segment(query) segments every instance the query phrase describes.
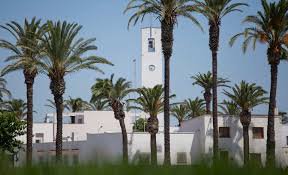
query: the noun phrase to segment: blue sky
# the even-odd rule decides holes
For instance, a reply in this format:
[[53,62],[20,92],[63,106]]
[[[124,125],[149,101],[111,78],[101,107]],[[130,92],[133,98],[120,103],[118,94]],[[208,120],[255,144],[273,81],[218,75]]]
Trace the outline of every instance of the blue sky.
[[[112,67],[108,66],[99,66],[105,71],[105,75],[89,71],[83,71],[70,75],[66,77],[66,87],[65,99],[69,96],[73,97],[80,97],[86,100],[90,99],[90,89],[96,78],[110,76],[111,73],[115,73],[117,77],[124,77],[132,81],[133,79],[133,59],[137,59],[137,76],[139,86],[140,72],[139,73],[141,49],[140,45],[141,39],[140,31],[141,27],[146,27],[150,25],[149,17],[143,24],[138,24],[127,31],[127,22],[129,18],[129,14],[122,14],[128,0],[87,0],[83,1],[77,0],[49,0],[44,1],[34,0],[16,1],[18,0],[6,0],[1,3],[0,10],[0,23],[3,24],[12,20],[21,22],[26,18],[31,18],[35,16],[45,21],[49,19],[54,20],[66,20],[70,22],[76,22],[82,25],[81,37],[88,38],[96,37],[97,41],[98,51],[93,54],[105,57],[116,65]],[[208,30],[207,22],[203,17],[196,15],[206,31],[202,32],[189,21],[186,19],[180,19],[174,33],[174,41],[173,55],[171,63],[171,91],[177,95],[176,101],[180,101],[188,98],[202,97],[200,88],[192,85],[191,76],[199,72],[206,72],[211,69],[211,54],[208,45]],[[270,83],[270,68],[267,62],[266,55],[266,46],[258,44],[256,51],[250,50],[244,55],[241,50],[240,39],[232,49],[228,44],[229,38],[241,30],[246,26],[240,23],[246,15],[255,14],[256,11],[260,9],[260,0],[242,0],[249,3],[250,7],[244,9],[244,13],[235,13],[228,16],[223,19],[221,27],[221,37],[219,53],[219,75],[230,79],[233,84],[245,80],[249,82],[254,82],[262,86],[268,91]],[[54,111],[45,107],[46,99],[53,99],[49,87],[49,79],[43,75],[39,75],[36,80],[34,88],[34,105],[37,112],[35,115],[35,120],[40,121],[44,118],[46,113]],[[288,83],[287,75],[288,75],[287,63],[283,62],[279,67],[279,78],[277,102],[278,106],[281,111],[288,111],[288,95],[287,91]],[[6,76],[8,83],[8,87],[11,91],[14,98],[20,98],[25,99],[25,88],[23,75],[20,71]],[[253,111],[256,113],[267,113],[267,106],[260,106]],[[7,33],[1,30],[0,37],[9,40],[13,39]],[[0,53],[0,57],[3,61],[9,53],[1,48]],[[225,98],[219,90],[219,101]],[[158,21],[152,21],[152,26],[159,26]],[[0,67],[5,65],[1,60]]]

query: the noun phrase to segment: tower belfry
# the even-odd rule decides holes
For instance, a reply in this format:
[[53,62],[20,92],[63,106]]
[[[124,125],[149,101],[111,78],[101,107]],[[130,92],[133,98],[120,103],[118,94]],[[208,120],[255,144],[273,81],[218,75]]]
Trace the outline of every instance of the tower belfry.
[[144,87],[151,88],[159,84],[163,84],[163,68],[161,40],[161,29],[150,26],[151,27],[143,28],[141,29],[142,39],[141,70],[141,86]]

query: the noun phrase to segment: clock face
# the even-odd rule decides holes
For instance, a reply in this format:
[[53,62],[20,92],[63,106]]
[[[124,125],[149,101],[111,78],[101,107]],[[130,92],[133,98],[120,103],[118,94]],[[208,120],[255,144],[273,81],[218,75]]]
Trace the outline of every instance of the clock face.
[[155,65],[149,65],[149,71],[154,71],[155,69]]

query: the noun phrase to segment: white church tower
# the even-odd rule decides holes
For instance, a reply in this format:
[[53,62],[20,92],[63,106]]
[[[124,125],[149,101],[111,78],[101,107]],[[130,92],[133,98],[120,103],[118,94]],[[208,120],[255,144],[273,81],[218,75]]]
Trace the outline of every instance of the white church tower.
[[[162,56],[161,35],[161,28],[148,27],[146,28],[142,28],[141,31],[142,37],[141,70],[141,86],[144,87],[148,88],[152,88],[156,85],[163,85],[163,61]],[[163,113],[159,114],[158,113],[159,127],[159,131],[163,131],[164,125],[164,117]],[[144,116],[146,119],[150,117],[148,114],[142,113],[142,117]]]
[[142,36],[141,67],[141,86],[144,87],[151,88],[159,84],[163,85],[163,68],[161,38],[161,29],[159,28],[148,27],[146,28],[142,28],[141,30]]

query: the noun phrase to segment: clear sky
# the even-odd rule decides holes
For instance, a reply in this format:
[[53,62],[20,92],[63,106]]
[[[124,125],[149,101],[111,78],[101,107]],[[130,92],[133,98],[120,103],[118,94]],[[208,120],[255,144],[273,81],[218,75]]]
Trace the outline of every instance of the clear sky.
[[[48,0],[44,1],[34,0],[27,0],[23,1],[15,0],[2,0],[0,8],[0,23],[3,24],[12,20],[19,22],[23,22],[24,18],[31,18],[35,16],[45,21],[49,19],[54,20],[66,20],[70,22],[76,22],[82,25],[81,37],[87,38],[96,37],[97,39],[96,44],[98,47],[97,55],[105,57],[116,65],[112,67],[108,66],[99,66],[105,71],[105,75],[89,71],[82,71],[66,77],[66,88],[65,99],[69,96],[74,97],[80,97],[88,101],[91,95],[90,88],[97,77],[108,77],[111,73],[115,73],[117,77],[124,77],[132,81],[133,79],[133,59],[137,59],[137,83],[139,86],[140,72],[140,48],[141,41],[140,28],[150,26],[150,21],[149,16],[143,24],[138,24],[127,31],[127,22],[130,14],[122,14],[127,4],[128,0]],[[202,97],[200,88],[192,85],[191,76],[199,72],[206,72],[211,69],[211,54],[208,45],[208,30],[207,22],[204,18],[197,15],[205,30],[204,34],[187,19],[180,19],[175,31],[173,54],[171,65],[171,91],[177,95],[176,102],[189,98]],[[256,51],[250,50],[244,55],[241,50],[240,39],[232,49],[228,44],[229,38],[238,32],[241,32],[245,26],[241,22],[245,16],[253,14],[260,9],[260,0],[241,0],[249,3],[250,7],[244,9],[244,13],[235,13],[228,16],[223,19],[221,27],[221,37],[219,53],[219,75],[230,79],[233,84],[245,80],[249,82],[254,82],[262,86],[269,92],[270,78],[270,68],[267,62],[266,55],[266,46],[258,44]],[[37,112],[35,115],[35,120],[40,121],[44,118],[46,113],[54,111],[45,107],[46,99],[53,99],[49,87],[49,79],[43,75],[39,75],[36,80],[34,87],[34,105]],[[287,91],[288,83],[288,66],[286,62],[282,62],[279,68],[279,77],[277,103],[280,111],[288,111],[288,95]],[[14,98],[20,98],[25,99],[25,86],[22,71],[5,76],[8,82],[8,87],[11,91]],[[268,110],[266,106],[262,106],[255,109],[253,112],[266,114]],[[13,39],[7,33],[1,30],[0,37],[9,40]],[[1,48],[0,53],[0,57],[3,61],[9,53]],[[219,102],[225,98],[219,89]],[[152,26],[159,26],[158,21],[152,20]],[[0,67],[5,65],[1,60]]]

